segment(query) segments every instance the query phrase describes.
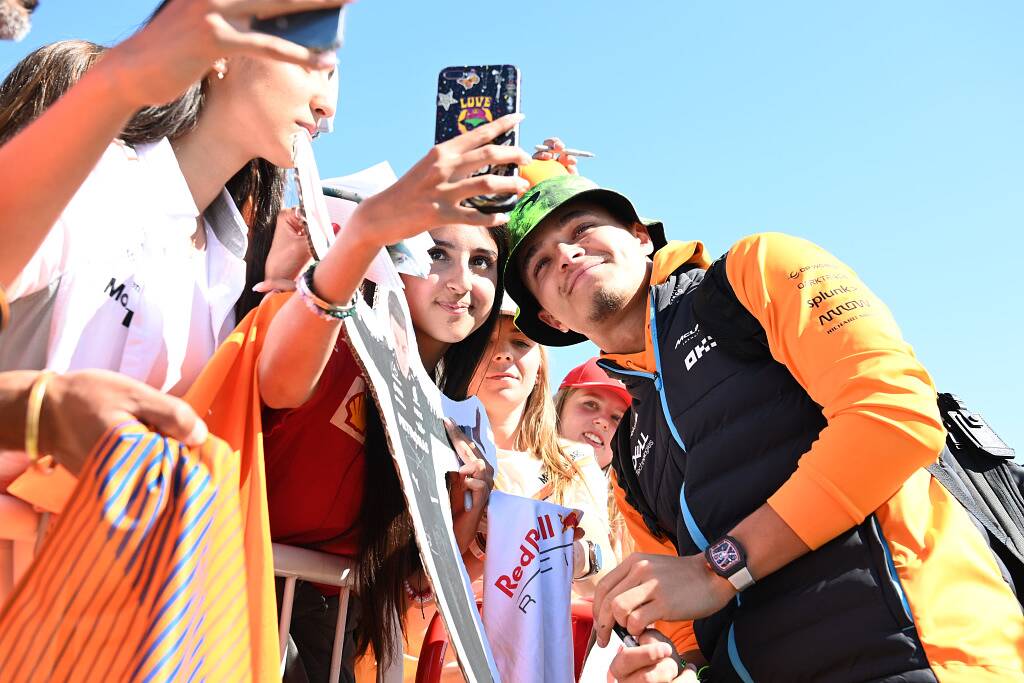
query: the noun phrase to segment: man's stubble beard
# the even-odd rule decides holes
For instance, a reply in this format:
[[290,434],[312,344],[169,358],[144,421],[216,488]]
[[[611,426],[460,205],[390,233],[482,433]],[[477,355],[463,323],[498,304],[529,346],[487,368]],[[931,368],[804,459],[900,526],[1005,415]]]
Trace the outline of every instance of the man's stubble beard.
[[621,292],[598,287],[594,292],[589,320],[590,323],[598,324],[606,322],[620,312],[627,302],[628,298]]
[[0,0],[0,40],[7,40],[20,41],[27,35],[31,27],[31,21],[28,12],[15,0]]

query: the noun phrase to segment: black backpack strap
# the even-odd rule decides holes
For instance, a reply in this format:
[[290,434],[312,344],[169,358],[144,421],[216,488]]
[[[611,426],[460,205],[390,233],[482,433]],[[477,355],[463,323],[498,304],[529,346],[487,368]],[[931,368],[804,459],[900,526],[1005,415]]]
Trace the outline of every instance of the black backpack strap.
[[748,360],[762,359],[770,356],[766,334],[761,324],[739,301],[728,279],[726,269],[726,255],[722,255],[708,269],[694,296],[694,314],[701,327],[712,336],[720,347],[735,357]]
[[[928,467],[927,471],[957,500],[989,537],[989,546],[1011,588],[1019,601],[1024,605],[1024,555],[1020,541],[1020,531],[1005,515],[1013,513],[1015,506],[1018,514],[1021,508],[1019,503],[998,503],[992,507],[989,502],[1001,500],[1005,492],[1018,489],[1007,481],[993,484],[985,475],[979,475],[962,466],[962,457],[954,454],[946,447],[941,454],[938,462]],[[1001,465],[991,470],[992,476],[1003,477],[1008,475],[1012,467],[1020,468],[1011,462],[1009,467]]]
[[[988,511],[984,509],[977,492],[972,492],[970,480],[951,452],[948,447],[943,449],[937,462],[927,467],[928,472],[943,485],[971,515],[978,522],[998,541],[1007,546],[1010,540],[1007,535],[996,523]],[[1024,563],[1024,556],[1020,560]]]
[[936,464],[927,468],[993,537],[1016,561],[1024,574],[1024,469],[1012,461],[1015,452],[997,436],[981,416],[969,410],[955,394],[939,393],[938,403],[942,420],[947,432],[947,445]]

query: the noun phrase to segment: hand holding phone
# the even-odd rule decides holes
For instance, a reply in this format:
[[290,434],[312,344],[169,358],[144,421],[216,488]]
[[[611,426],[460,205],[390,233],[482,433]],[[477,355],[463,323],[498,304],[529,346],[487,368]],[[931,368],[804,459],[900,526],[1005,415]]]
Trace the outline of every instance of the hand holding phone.
[[359,239],[383,246],[393,244],[441,225],[465,225],[492,227],[507,223],[507,215],[487,215],[463,205],[463,199],[488,193],[495,194],[521,195],[529,188],[528,182],[518,177],[472,176],[473,171],[484,166],[517,165],[529,163],[531,158],[520,148],[491,144],[493,140],[513,128],[522,116],[511,114],[456,138],[434,146],[426,155],[392,185],[361,202],[345,227],[346,232]]
[[[450,66],[441,70],[438,77],[436,113],[435,143],[443,143],[502,117],[519,111],[520,78],[518,68],[512,65],[480,65],[476,66]],[[497,213],[510,210],[515,205],[516,195],[491,194],[471,197],[464,204],[485,213]],[[512,176],[516,174],[516,167],[511,165],[482,167],[473,176],[485,175]],[[518,126],[493,140],[494,145],[516,146],[518,142]]]
[[252,30],[277,36],[317,52],[325,52],[337,50],[341,46],[344,28],[344,6],[336,8],[305,11],[262,19],[253,19]]

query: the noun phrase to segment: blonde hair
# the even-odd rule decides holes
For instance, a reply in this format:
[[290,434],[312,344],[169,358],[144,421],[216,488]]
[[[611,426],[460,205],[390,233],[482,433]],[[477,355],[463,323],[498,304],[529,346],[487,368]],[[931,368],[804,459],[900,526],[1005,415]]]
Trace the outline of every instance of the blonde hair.
[[566,387],[558,390],[553,398],[553,403],[556,419],[556,427],[561,434],[562,413],[566,403],[571,396],[580,390],[575,387]]
[[556,502],[563,503],[566,491],[577,477],[583,482],[582,474],[571,457],[560,445],[557,424],[557,413],[548,389],[549,369],[546,351],[543,346],[537,345],[541,358],[535,384],[528,397],[522,414],[515,444],[515,449],[533,454],[542,461],[543,470],[552,486],[552,496]]

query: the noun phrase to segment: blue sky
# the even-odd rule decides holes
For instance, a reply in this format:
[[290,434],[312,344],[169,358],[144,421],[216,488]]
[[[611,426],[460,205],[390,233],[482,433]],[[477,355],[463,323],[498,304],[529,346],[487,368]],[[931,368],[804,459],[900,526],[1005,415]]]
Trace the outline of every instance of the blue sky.
[[[564,2],[474,3],[360,0],[349,12],[347,43],[341,54],[341,99],[335,134],[316,144],[322,175],[341,175],[387,158],[399,173],[411,166],[432,144],[436,73],[446,64],[513,63],[522,71],[523,139],[528,146],[553,133],[599,156],[580,164],[585,174],[632,197],[642,213],[663,219],[671,239],[702,239],[712,254],[721,253],[740,236],[764,230],[786,231],[816,241],[849,263],[889,305],[940,389],[958,392],[1012,444],[1024,450],[1024,425],[1019,417],[1024,370],[1021,354],[1024,192],[1024,5],[1019,2],[731,2]],[[31,36],[22,44],[0,46],[0,68],[5,73],[34,46],[76,36],[110,44],[129,35],[156,2],[42,0]],[[553,353],[556,379],[595,350],[583,346]]]

